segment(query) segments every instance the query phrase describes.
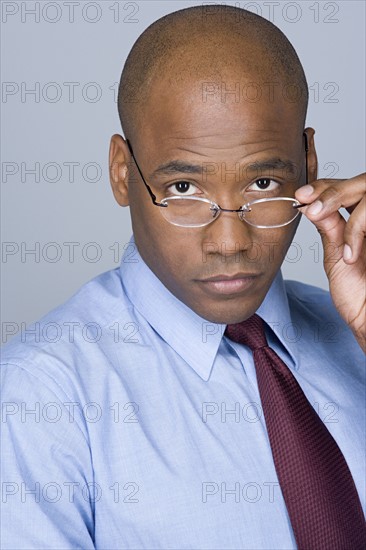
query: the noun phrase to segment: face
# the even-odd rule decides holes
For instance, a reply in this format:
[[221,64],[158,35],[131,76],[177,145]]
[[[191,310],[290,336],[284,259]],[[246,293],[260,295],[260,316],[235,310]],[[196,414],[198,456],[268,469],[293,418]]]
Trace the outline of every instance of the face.
[[[293,196],[296,189],[305,183],[305,147],[296,107],[279,97],[272,102],[264,100],[256,102],[231,100],[223,101],[219,94],[203,96],[202,82],[191,81],[172,88],[171,83],[161,81],[154,86],[144,113],[143,130],[133,138],[129,136],[135,157],[144,177],[159,200],[171,195],[186,195],[203,197],[213,200],[223,208],[235,209],[254,199],[281,196]],[[130,206],[135,241],[142,258],[170,292],[208,322],[235,323],[245,320],[255,312],[263,300],[284,258],[295,233],[300,216],[288,226],[274,229],[259,229],[241,221],[236,213],[222,212],[215,221],[204,227],[189,228],[172,225],[162,216],[161,209],[154,205],[121,136],[112,136],[110,161],[120,168],[111,172],[111,180],[116,200],[121,204]],[[263,168],[259,171],[249,165],[275,160],[291,161],[296,168],[294,175],[286,168]],[[173,161],[201,167],[200,171],[185,170],[181,166],[178,171],[157,172],[158,167]],[[226,89],[234,89],[238,79],[236,74],[227,75]],[[312,131],[308,129],[309,141],[313,149]],[[241,80],[240,87],[245,87],[249,81]]]

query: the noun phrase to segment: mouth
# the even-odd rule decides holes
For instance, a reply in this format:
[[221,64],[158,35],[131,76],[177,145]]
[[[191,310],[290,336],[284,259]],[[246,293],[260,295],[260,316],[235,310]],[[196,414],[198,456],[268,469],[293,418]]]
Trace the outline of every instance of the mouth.
[[252,287],[257,281],[261,275],[260,273],[236,273],[238,274],[230,275],[222,274],[204,279],[196,280],[204,290],[210,294],[219,295],[236,295],[246,291]]

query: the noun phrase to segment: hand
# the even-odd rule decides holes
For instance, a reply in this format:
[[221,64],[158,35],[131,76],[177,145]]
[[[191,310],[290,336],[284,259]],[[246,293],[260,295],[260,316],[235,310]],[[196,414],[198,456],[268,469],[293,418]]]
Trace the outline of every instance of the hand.
[[[324,268],[329,281],[330,292],[337,310],[350,327],[362,349],[366,352],[366,193],[366,174],[362,174],[346,180],[336,179],[320,179],[298,189],[295,195],[296,199],[309,206],[301,207],[300,211],[315,225],[321,236],[324,250]],[[351,214],[347,222],[338,211],[342,206]]]

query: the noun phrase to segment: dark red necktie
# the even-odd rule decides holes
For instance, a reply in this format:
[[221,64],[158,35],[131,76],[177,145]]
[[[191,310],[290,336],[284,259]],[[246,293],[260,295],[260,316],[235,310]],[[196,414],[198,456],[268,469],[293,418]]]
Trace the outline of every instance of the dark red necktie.
[[366,524],[358,494],[351,474],[344,457],[337,444],[305,396],[301,388],[289,369],[279,357],[268,345],[264,331],[264,321],[256,314],[244,322],[227,326],[225,335],[233,341],[246,345],[252,350],[256,370],[259,391],[275,467],[291,522],[298,548],[302,550],[366,550]]

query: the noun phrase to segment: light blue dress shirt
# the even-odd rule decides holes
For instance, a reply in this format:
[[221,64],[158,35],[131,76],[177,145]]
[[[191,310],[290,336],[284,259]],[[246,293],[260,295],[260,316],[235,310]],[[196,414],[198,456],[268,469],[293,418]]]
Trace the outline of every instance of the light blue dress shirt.
[[[260,402],[252,356],[248,348],[223,337],[225,326],[205,321],[172,295],[142,261],[132,239],[120,266],[89,281],[70,299],[2,349],[2,521],[1,548],[6,549],[238,549],[292,549],[297,547],[275,471]],[[284,282],[279,272],[258,312],[268,324],[268,342],[287,364],[343,452],[365,509],[365,359],[353,336],[336,311],[327,292],[296,282]]]

